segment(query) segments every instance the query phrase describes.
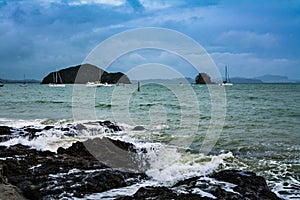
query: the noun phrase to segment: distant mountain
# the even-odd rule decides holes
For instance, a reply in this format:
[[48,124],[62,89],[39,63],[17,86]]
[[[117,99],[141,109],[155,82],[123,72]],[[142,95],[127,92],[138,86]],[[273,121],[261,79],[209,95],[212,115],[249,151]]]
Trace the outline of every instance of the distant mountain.
[[[260,76],[252,78],[236,77],[230,78],[230,82],[236,84],[253,84],[270,83],[300,83],[300,80],[294,80],[287,78],[289,77],[278,75],[262,75],[264,76]],[[221,80],[214,80],[214,82],[218,82],[217,83],[221,82]]]
[[33,79],[19,80],[4,79],[0,79],[0,82],[5,83],[25,83],[23,82],[30,83],[40,83],[40,81],[38,80]]
[[[63,83],[68,84],[84,84],[88,82],[92,82],[99,81],[103,83],[107,83],[112,84],[119,83],[130,84],[131,82],[128,77],[124,74],[120,72],[112,73],[107,72],[104,70],[93,65],[89,64],[82,64],[84,65],[79,65],[60,70],[58,72],[61,78]],[[42,79],[42,84],[48,84],[53,82],[53,78],[56,72],[52,72]]]
[[131,82],[135,83],[139,82],[146,83],[153,83],[170,84],[191,84],[195,83],[195,80],[191,78],[187,77],[185,78],[181,78],[165,79],[154,79],[138,80],[134,80]]
[[235,78],[230,78],[230,82],[236,84],[257,84],[262,83],[264,82],[258,79],[250,78],[234,77]]
[[265,83],[296,83],[300,81],[298,80],[299,81],[295,80],[292,80],[287,77],[288,76],[276,75],[265,75],[261,76],[255,77],[255,79],[258,79],[264,82]]

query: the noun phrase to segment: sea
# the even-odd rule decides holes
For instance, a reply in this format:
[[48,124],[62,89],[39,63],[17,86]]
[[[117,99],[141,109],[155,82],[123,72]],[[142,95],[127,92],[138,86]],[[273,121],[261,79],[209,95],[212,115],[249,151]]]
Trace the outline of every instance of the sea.
[[131,195],[141,187],[149,185],[170,185],[189,177],[207,175],[213,172],[225,169],[234,169],[252,171],[264,177],[272,191],[283,199],[300,199],[300,84],[235,84],[231,86],[176,84],[144,83],[141,81],[140,92],[137,84],[115,85],[108,87],[89,88],[84,85],[67,85],[63,88],[52,88],[47,85],[35,84],[30,84],[26,87],[22,87],[18,84],[6,84],[0,90],[0,125],[4,126],[19,127],[29,126],[36,127],[44,127],[48,125],[61,126],[85,122],[110,120],[122,128],[121,132],[108,132],[101,129],[92,128],[84,134],[69,138],[59,133],[54,134],[45,132],[42,139],[15,138],[0,144],[8,146],[20,143],[36,149],[55,151],[60,147],[69,147],[75,141],[83,141],[87,139],[104,136],[132,143],[138,147],[147,148],[147,157],[150,164],[144,171],[152,179],[134,185],[86,196],[85,199],[112,199],[118,195],[124,194]]

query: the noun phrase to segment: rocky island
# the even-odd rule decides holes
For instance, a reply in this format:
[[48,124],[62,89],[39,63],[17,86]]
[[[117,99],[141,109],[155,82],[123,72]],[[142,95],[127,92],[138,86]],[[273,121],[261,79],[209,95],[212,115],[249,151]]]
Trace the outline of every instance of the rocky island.
[[[125,84],[130,84],[131,82],[129,78],[123,73],[122,72],[110,73],[96,66],[89,64],[81,64],[83,65],[79,65],[71,67],[70,67],[57,71],[61,77],[62,83],[67,84],[85,84],[88,82],[92,82],[99,81],[103,83],[114,84],[120,83]],[[43,78],[41,84],[48,84],[53,82],[53,76],[54,78],[56,72],[52,72],[47,75],[47,76]]]

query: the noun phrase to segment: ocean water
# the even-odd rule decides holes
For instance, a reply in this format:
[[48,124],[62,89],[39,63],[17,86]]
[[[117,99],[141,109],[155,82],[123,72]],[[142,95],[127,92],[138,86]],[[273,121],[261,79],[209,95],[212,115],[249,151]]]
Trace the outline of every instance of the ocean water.
[[[0,145],[12,145],[18,143],[30,145],[34,148],[56,151],[59,146],[68,147],[76,140],[82,141],[88,138],[106,136],[131,142],[139,147],[148,149],[150,165],[145,171],[153,179],[129,187],[108,191],[104,193],[89,195],[88,199],[111,198],[119,194],[133,194],[140,186],[151,185],[168,185],[188,177],[203,175],[222,169],[239,169],[253,171],[265,177],[270,188],[279,196],[284,199],[300,199],[300,84],[243,84],[224,87],[216,85],[209,86],[199,85],[171,84],[167,85],[154,83],[142,85],[139,93],[135,84],[95,88],[88,88],[83,85],[68,85],[64,88],[51,88],[46,85],[30,84],[26,87],[21,87],[17,84],[7,84],[0,89],[0,125],[6,125],[14,127],[31,126],[41,127],[51,124],[58,126],[63,126],[68,123],[79,123],[83,121],[108,120],[112,121],[123,127],[123,131],[116,133],[109,133],[93,128],[89,129],[87,133],[76,138],[60,137],[60,133],[56,133],[55,138],[52,133],[45,139],[39,140],[13,139]],[[138,131],[132,130],[137,126],[143,126],[146,130]]]

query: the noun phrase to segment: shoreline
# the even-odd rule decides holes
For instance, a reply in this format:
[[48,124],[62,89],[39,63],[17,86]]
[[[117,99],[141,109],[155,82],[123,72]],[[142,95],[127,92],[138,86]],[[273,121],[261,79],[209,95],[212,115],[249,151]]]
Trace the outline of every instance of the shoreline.
[[[131,143],[103,136],[102,138],[95,138],[84,141],[74,141],[70,147],[58,147],[56,152],[45,150],[38,150],[26,145],[18,144],[3,146],[0,145],[0,166],[2,166],[1,179],[5,182],[17,186],[28,199],[74,198],[83,199],[93,196],[110,195],[115,199],[123,200],[134,199],[144,199],[150,197],[154,198],[173,199],[243,199],[253,197],[263,199],[280,199],[268,187],[265,179],[253,173],[237,169],[223,170],[212,170],[212,172],[205,175],[201,174],[190,176],[176,180],[172,183],[167,183],[163,184],[155,181],[146,171],[122,170],[110,167],[112,160],[121,160],[120,155],[113,151],[115,149],[109,147],[116,146],[127,152],[137,152],[139,148]],[[53,130],[57,127],[51,126],[46,126],[42,129],[24,127],[18,131],[23,132],[23,136],[31,140],[42,137],[41,133],[45,130]],[[108,121],[103,122],[94,122],[74,127],[75,131],[92,124],[101,128],[105,127],[115,133],[120,132],[122,128]],[[90,142],[98,147],[102,146],[108,142],[112,142],[106,148],[99,151],[101,155],[92,155],[85,145]],[[8,141],[12,139],[6,136],[15,137],[11,127],[0,126],[0,132],[1,138]],[[72,124],[69,124],[64,130],[65,137],[75,137],[70,135]],[[131,161],[139,166],[140,163],[146,161],[133,156]],[[148,150],[143,149],[142,155],[146,154]]]

